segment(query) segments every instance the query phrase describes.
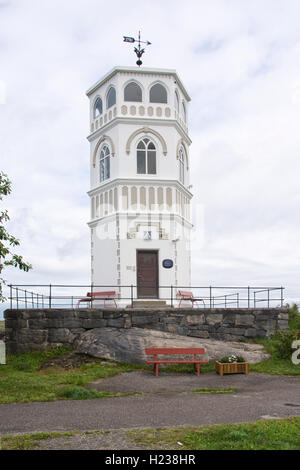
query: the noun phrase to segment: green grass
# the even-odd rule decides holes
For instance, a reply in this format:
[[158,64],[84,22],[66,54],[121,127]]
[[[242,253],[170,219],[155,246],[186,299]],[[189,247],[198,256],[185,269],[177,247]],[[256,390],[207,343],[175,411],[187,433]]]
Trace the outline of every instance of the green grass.
[[111,431],[102,430],[100,431],[89,431],[81,432],[77,431],[67,432],[45,432],[32,434],[14,435],[5,436],[0,439],[1,449],[4,450],[33,450],[38,448],[41,441],[52,439],[68,439],[73,436],[78,435],[84,436],[85,435],[92,435],[107,434]]
[[31,450],[36,449],[39,445],[40,440],[46,440],[56,438],[68,438],[78,433],[76,432],[67,432],[63,433],[55,432],[51,432],[47,433],[46,432],[42,433],[30,434],[11,436],[2,437],[1,442],[1,450]]
[[[43,351],[35,351],[27,353],[14,355],[8,355],[6,365],[0,365],[0,404],[4,404],[16,402],[22,403],[35,401],[76,400],[129,395],[125,393],[118,393],[112,394],[84,388],[88,384],[99,379],[109,377],[124,372],[129,372],[138,369],[152,371],[152,366],[124,363],[120,363],[113,365],[108,361],[104,364],[100,364],[103,360],[95,359],[95,364],[87,364],[83,365],[79,368],[66,370],[59,367],[53,367],[39,370],[42,363],[60,356],[71,352],[71,348],[60,347],[60,348]],[[189,373],[194,373],[190,365],[183,365],[181,366],[172,366],[164,368],[164,372]],[[213,364],[209,364],[201,367],[201,374],[215,369]]]
[[[157,429],[132,430],[128,431],[128,437],[134,442],[139,445],[157,449],[208,450],[299,450],[300,446],[300,418],[291,418],[279,420],[266,420],[253,423],[228,425],[222,425],[202,427],[185,427]],[[179,441],[182,445],[178,444]]]
[[82,365],[80,368],[67,370],[57,367],[53,367],[45,369],[39,370],[42,363],[48,360],[70,352],[72,350],[65,348],[60,348],[43,352],[38,351],[22,354],[12,356],[8,356],[6,365],[0,365],[0,404],[18,402],[22,403],[36,401],[51,401],[67,399],[79,399],[102,398],[110,396],[120,396],[120,394],[110,394],[93,390],[88,390],[83,388],[88,384],[99,379],[134,370],[140,366],[125,363],[113,365],[108,362],[103,365],[100,360],[95,359],[96,363]]
[[270,358],[267,360],[257,364],[253,364],[249,365],[249,371],[264,373],[274,375],[293,375],[295,376],[300,375],[300,364],[296,365],[292,363],[291,356],[294,351],[291,347],[293,340],[297,339],[297,333],[300,332],[300,316],[298,307],[294,304],[289,311],[289,331],[278,332],[269,339],[255,339],[251,342],[258,344],[262,344],[265,350],[270,354]]
[[237,390],[234,388],[199,388],[201,389],[196,389],[191,391],[192,393],[203,394],[220,394],[235,393]]

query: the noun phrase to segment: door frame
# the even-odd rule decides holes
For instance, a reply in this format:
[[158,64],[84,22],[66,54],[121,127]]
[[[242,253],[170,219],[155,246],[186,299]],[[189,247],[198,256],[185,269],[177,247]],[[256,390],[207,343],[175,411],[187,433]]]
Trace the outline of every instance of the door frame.
[[[140,299],[159,299],[159,253],[160,249],[136,249],[136,278],[137,294],[137,298]],[[139,294],[138,275],[138,253],[141,252],[148,252],[155,253],[157,256],[157,273],[156,271],[157,283],[156,296],[154,297],[140,297]]]

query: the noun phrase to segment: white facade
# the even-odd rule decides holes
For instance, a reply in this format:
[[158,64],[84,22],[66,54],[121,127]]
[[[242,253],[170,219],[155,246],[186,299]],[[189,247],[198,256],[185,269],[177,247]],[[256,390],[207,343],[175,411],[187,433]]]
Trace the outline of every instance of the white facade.
[[[92,283],[103,290],[116,290],[125,305],[131,296],[143,298],[170,298],[170,285],[174,286],[174,294],[179,287],[188,287],[190,283],[190,231],[192,227],[190,219],[190,201],[192,197],[189,185],[189,147],[191,141],[188,135],[187,121],[189,97],[175,70],[167,70],[132,67],[116,67],[86,92],[90,102],[90,134],[88,138],[91,146],[91,188],[88,194],[91,199],[91,273]],[[153,275],[147,267],[148,258],[153,261],[157,257],[157,275],[155,281],[160,287],[155,293],[149,286],[143,290],[143,279]],[[162,267],[165,259],[173,261],[173,268]]]

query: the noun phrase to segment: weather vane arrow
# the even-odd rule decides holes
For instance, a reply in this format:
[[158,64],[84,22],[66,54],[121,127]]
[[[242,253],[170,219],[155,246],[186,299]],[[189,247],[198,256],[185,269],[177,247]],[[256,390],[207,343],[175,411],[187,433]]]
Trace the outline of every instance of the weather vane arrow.
[[138,40],[132,37],[124,36],[123,35],[123,40],[124,42],[133,43],[138,43],[138,47],[135,47],[134,50],[138,58],[138,60],[136,63],[139,67],[142,65],[142,61],[140,60],[143,54],[145,53],[145,49],[143,49],[141,48],[141,44],[151,45],[151,42],[147,41],[141,41],[140,30],[139,33]]

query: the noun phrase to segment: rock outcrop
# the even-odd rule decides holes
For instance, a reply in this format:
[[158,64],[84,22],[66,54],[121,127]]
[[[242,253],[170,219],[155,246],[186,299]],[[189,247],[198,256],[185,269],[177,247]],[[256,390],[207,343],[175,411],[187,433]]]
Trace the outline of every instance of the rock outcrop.
[[79,335],[74,344],[76,351],[96,357],[110,359],[122,362],[145,363],[146,357],[144,348],[151,347],[204,347],[206,351],[206,360],[210,361],[214,361],[226,355],[235,354],[243,357],[250,363],[257,363],[269,358],[268,354],[264,352],[263,346],[259,345],[239,342],[227,342],[210,339],[193,338],[155,330],[138,328],[122,329],[124,328],[96,328],[85,332]]

